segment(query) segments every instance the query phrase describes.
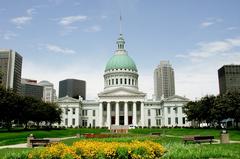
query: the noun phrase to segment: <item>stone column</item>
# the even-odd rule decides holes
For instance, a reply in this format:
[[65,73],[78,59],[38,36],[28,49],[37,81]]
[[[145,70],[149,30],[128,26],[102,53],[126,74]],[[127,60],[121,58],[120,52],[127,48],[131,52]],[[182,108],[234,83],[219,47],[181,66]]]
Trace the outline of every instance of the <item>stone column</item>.
[[145,103],[141,102],[141,126],[144,126],[144,104]]
[[119,125],[119,102],[116,102],[115,109],[115,125]]
[[128,102],[124,102],[124,125],[128,125]]
[[108,102],[107,105],[107,127],[110,128],[111,122],[111,113],[110,106],[110,102]]
[[102,127],[103,126],[102,122],[103,114],[103,104],[104,103],[100,102],[99,107],[99,127]]
[[136,122],[137,118],[136,120],[137,115],[136,110],[136,102],[133,102],[133,115],[132,120],[133,126],[136,126],[137,124]]

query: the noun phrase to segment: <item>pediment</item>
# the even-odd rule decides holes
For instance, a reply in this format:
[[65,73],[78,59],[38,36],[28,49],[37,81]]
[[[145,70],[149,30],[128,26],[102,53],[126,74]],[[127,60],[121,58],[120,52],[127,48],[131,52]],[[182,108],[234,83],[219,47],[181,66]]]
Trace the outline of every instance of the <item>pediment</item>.
[[74,103],[79,102],[79,100],[68,96],[67,96],[60,98],[56,101],[59,103],[63,102],[68,103]]
[[127,88],[121,87],[119,88],[112,89],[110,90],[106,90],[98,94],[99,97],[104,96],[145,96],[146,94],[137,90]]
[[189,99],[188,98],[177,95],[173,95],[175,96],[171,96],[163,100],[166,101],[189,101]]

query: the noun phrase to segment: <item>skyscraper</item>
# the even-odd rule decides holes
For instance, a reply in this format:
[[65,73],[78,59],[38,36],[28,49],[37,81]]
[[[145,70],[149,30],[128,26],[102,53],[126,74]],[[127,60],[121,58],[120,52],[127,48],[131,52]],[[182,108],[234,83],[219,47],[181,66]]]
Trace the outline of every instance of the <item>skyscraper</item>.
[[82,80],[72,79],[66,79],[59,82],[59,98],[67,96],[78,99],[80,95],[85,101],[86,95],[86,82]]
[[48,102],[54,102],[56,99],[56,90],[54,89],[54,85],[48,81],[40,81],[38,84],[38,85],[43,86],[43,101]]
[[0,52],[0,85],[1,83],[4,87],[9,88],[14,90],[18,93],[20,93],[21,89],[21,80],[22,62],[22,56],[21,56],[16,52],[10,49],[1,49]]
[[167,98],[167,97],[175,95],[175,86],[174,75],[174,71],[172,67],[169,62],[170,61],[160,61],[160,65],[154,70],[154,94],[157,100],[161,99],[162,98]]
[[227,92],[228,91],[240,91],[240,65],[225,65],[219,69],[218,72],[219,86],[220,94],[223,94]]
[[43,96],[43,86],[41,86],[37,84],[37,80],[27,79],[22,79],[21,82],[21,94],[24,96],[28,96],[33,97],[37,99],[41,100]]

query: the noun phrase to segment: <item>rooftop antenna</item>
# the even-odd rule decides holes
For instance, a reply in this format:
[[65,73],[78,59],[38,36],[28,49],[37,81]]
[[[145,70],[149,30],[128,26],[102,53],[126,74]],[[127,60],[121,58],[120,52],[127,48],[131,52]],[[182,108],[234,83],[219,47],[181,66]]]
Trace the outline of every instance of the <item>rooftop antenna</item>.
[[119,25],[120,32],[120,36],[122,33],[122,19],[121,10],[120,12],[120,27]]

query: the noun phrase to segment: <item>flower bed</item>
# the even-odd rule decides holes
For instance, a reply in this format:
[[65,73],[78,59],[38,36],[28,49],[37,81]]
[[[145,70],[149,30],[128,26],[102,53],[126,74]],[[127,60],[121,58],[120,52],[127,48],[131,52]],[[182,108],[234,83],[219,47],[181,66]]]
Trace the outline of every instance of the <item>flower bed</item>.
[[71,146],[66,146],[65,144],[61,143],[51,145],[48,147],[44,149],[37,149],[32,151],[28,154],[28,158],[33,159],[46,159],[44,158],[53,159],[63,158],[76,159],[96,159],[100,158],[103,159],[112,158],[110,159],[124,158],[129,159],[127,158],[136,159],[152,159],[159,158],[165,153],[165,149],[159,144],[154,142],[148,141],[141,142],[139,141],[135,141],[127,143],[128,142],[108,142],[90,141],[84,140],[82,141],[76,142]]

